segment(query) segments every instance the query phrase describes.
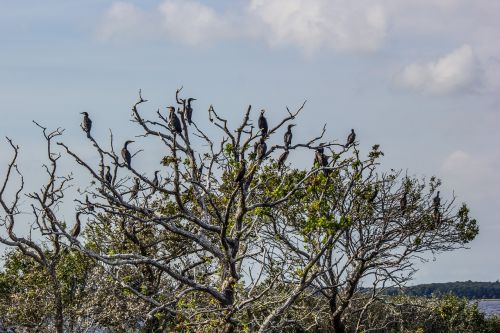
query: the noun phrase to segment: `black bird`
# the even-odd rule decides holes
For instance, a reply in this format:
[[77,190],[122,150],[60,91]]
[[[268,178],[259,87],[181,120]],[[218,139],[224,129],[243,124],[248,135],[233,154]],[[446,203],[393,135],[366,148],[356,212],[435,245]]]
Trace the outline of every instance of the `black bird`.
[[192,123],[192,117],[193,109],[191,105],[191,102],[197,100],[194,98],[188,98],[187,100],[187,104],[185,109],[186,113],[186,118],[189,125],[193,124]]
[[267,135],[268,129],[268,124],[266,119],[264,115],[265,111],[266,110],[261,110],[260,116],[258,120],[258,125],[263,137],[264,137]]
[[295,126],[295,124],[291,124],[287,126],[289,127],[288,128],[286,133],[285,131],[284,138],[284,143],[287,150],[291,144],[292,140],[292,133],[291,128]]
[[351,132],[348,137],[347,140],[345,147],[347,148],[353,144],[355,142],[356,136],[354,129],[351,129]]
[[[328,158],[324,153],[324,149],[323,147],[319,147],[316,149],[315,156],[315,164],[317,164],[319,168],[320,167],[324,168],[328,166],[329,163]],[[328,175],[330,172],[330,170],[324,169],[323,171],[325,175]]]
[[76,222],[72,229],[70,233],[71,237],[76,238],[78,237],[81,231],[81,225],[80,216],[81,212],[77,212],[76,215]]
[[175,113],[175,108],[171,106],[168,107],[170,113],[169,116],[169,124],[172,130],[174,130],[177,134],[181,134],[182,133],[182,129],[181,124],[179,119]]
[[246,163],[244,159],[242,159],[241,164],[241,166],[235,179],[235,182],[240,182],[244,177],[246,173]]
[[373,203],[376,198],[378,194],[378,186],[375,186],[375,187],[369,198],[369,202],[372,203]]
[[440,191],[438,191],[436,195],[433,199],[433,206],[435,211],[438,211],[440,207],[441,199],[439,195],[440,195]]
[[109,166],[106,166],[106,170],[107,170],[105,175],[105,179],[108,184],[111,184],[112,180],[111,169]]
[[137,198],[138,193],[140,189],[140,181],[138,177],[134,177],[134,185],[131,190],[131,194],[130,199],[134,199]]
[[82,112],[80,113],[84,115],[83,120],[81,126],[84,131],[87,135],[87,138],[90,138],[90,133],[92,126],[92,122],[90,118],[89,119],[89,114],[86,112]]
[[156,191],[156,189],[159,185],[159,182],[158,173],[161,171],[157,170],[154,173],[154,178],[152,182],[152,183],[154,187],[154,191]]
[[122,156],[128,168],[130,169],[131,165],[131,154],[127,148],[128,144],[135,142],[131,140],[127,140],[124,144],[124,145],[121,151]]
[[400,210],[403,217],[404,215],[406,210],[407,204],[407,194],[406,190],[403,194],[402,198],[400,200]]
[[260,141],[260,142],[257,147],[257,159],[260,161],[262,161],[264,158],[266,154],[267,150],[267,145],[264,140],[263,137]]
[[89,200],[88,195],[86,195],[86,205],[88,210],[92,212],[95,210],[93,205]]
[[283,167],[286,160],[289,154],[289,151],[287,150],[285,150],[280,156],[278,160],[278,170],[281,170],[282,166]]

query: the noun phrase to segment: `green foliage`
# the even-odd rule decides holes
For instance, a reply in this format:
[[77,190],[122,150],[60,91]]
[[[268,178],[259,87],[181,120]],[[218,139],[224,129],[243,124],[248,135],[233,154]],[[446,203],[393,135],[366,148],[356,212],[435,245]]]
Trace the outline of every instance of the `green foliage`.
[[[424,296],[428,297],[433,296],[441,296],[451,294],[469,299],[500,299],[500,282],[479,282],[468,281],[464,282],[455,282],[441,283],[423,284],[405,288],[404,293],[411,296]],[[396,288],[391,288],[387,290],[387,294],[391,295],[395,295],[402,292],[404,292]]]

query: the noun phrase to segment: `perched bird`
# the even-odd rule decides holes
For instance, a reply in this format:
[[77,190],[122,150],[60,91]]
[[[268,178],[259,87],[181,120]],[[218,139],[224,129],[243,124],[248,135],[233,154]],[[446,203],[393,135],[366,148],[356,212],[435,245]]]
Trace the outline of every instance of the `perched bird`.
[[347,148],[352,145],[355,141],[356,135],[354,129],[351,129],[351,132],[348,137],[347,140],[345,147]]
[[192,123],[192,115],[193,109],[191,105],[191,102],[197,100],[194,98],[188,98],[187,100],[187,104],[185,108],[186,114],[186,119],[189,125],[193,124]]
[[295,126],[295,124],[291,124],[287,126],[289,127],[288,128],[284,135],[284,143],[287,150],[291,144],[292,140],[292,133],[291,128]]
[[241,166],[235,179],[235,182],[240,182],[244,177],[246,173],[246,161],[243,159],[242,158],[241,165]]
[[266,154],[267,150],[267,145],[264,140],[263,137],[260,141],[260,142],[257,147],[257,159],[260,161],[262,161],[264,158]]
[[128,168],[130,169],[131,165],[131,154],[127,148],[128,144],[135,142],[131,140],[127,140],[124,144],[124,145],[121,151],[122,156]]
[[182,133],[182,129],[181,124],[179,119],[175,113],[175,108],[171,106],[168,107],[170,113],[169,116],[169,124],[170,128],[176,132],[177,134],[181,134]]
[[81,231],[81,225],[80,216],[81,212],[77,212],[76,215],[76,222],[72,229],[70,233],[71,237],[76,238],[78,237]]
[[154,178],[152,182],[152,183],[154,187],[155,192],[156,190],[156,189],[159,185],[159,180],[158,173],[161,171],[157,170],[154,173]]
[[94,206],[89,200],[88,195],[86,195],[86,205],[88,210],[92,212],[95,210],[94,207]]
[[106,166],[106,170],[105,179],[108,184],[111,184],[112,180],[111,170],[110,166]]
[[90,118],[89,119],[89,114],[86,112],[82,112],[80,113],[84,115],[83,120],[81,126],[84,131],[87,135],[87,138],[90,138],[90,133],[92,126],[92,122]]
[[440,195],[440,191],[438,191],[436,195],[433,199],[433,204],[434,210],[438,211],[440,207],[441,199],[439,195]]
[[138,177],[134,177],[134,186],[132,188],[130,193],[131,193],[130,199],[134,199],[137,198],[138,193],[140,189],[140,181]]
[[400,200],[400,210],[403,217],[406,211],[407,203],[407,193],[406,190],[403,194],[401,199]]
[[280,156],[278,160],[278,170],[281,170],[282,166],[283,167],[286,160],[289,154],[289,151],[287,150],[285,150]]
[[[320,147],[317,148],[315,154],[315,162],[314,160],[315,165],[318,165],[318,167],[323,168],[328,167],[329,161],[328,162],[328,158],[324,153],[324,148],[320,146]],[[331,172],[327,169],[323,169],[324,174],[327,175]]]
[[267,135],[268,129],[268,124],[266,119],[264,115],[265,111],[266,110],[262,109],[258,121],[258,125],[263,137],[264,137]]
[[378,194],[379,188],[378,190],[378,186],[375,186],[375,187],[369,198],[369,202],[372,203],[373,203],[376,198]]
[[441,198],[439,197],[440,191],[438,191],[436,196],[433,199],[433,217],[435,224],[435,225],[440,223],[441,221],[441,214],[439,210],[441,202]]

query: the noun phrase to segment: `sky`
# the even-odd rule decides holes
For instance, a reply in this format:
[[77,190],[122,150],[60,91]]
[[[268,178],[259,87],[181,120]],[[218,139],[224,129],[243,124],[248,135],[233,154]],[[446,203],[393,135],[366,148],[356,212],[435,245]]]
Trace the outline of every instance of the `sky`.
[[[330,137],[343,141],[353,127],[363,147],[380,144],[385,154],[381,167],[407,170],[408,174],[419,176],[437,176],[444,181],[443,194],[448,197],[456,194],[458,202],[467,202],[480,224],[480,234],[468,249],[442,255],[421,266],[412,283],[472,280],[493,281],[500,279],[500,211],[500,148],[500,2],[488,0],[350,0],[213,0],[73,1],[0,0],[0,137],[12,137],[22,148],[20,166],[34,190],[43,179],[41,164],[44,148],[39,132],[30,121],[35,120],[51,128],[66,128],[64,140],[86,154],[92,154],[82,139],[80,111],[91,113],[97,137],[105,141],[110,127],[116,133],[117,141],[123,140],[135,130],[128,120],[139,89],[149,101],[144,110],[153,116],[155,110],[173,104],[174,91],[182,85],[186,94],[197,97],[195,108],[205,111],[210,104],[232,121],[237,121],[250,103],[256,109],[266,108],[270,123],[286,114],[286,106],[296,108],[308,100],[295,136],[306,139],[317,134],[326,122]],[[10,152],[6,141],[0,144],[0,170],[3,174]]]

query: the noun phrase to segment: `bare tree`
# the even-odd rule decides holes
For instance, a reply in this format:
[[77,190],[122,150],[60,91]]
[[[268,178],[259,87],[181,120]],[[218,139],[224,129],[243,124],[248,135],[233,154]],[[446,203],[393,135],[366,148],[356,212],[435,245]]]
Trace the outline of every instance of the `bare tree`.
[[[52,150],[52,142],[62,131],[49,132],[42,128],[48,146],[49,180],[39,193],[28,194],[36,227],[51,244],[49,252],[29,238],[19,238],[13,230],[24,187],[23,178],[16,165],[18,149],[9,139],[14,152],[0,196],[5,215],[2,220],[9,236],[0,240],[34,258],[53,275],[54,295],[59,289],[55,269],[61,247],[70,247],[101,264],[95,274],[104,274],[113,281],[112,288],[123,288],[141,304],[134,312],[143,311],[142,318],[138,318],[144,332],[173,329],[228,333],[242,330],[265,332],[296,326],[308,331],[315,327],[313,312],[329,313],[331,331],[344,332],[343,316],[355,303],[362,282],[371,279],[373,288],[361,294],[366,300],[361,308],[352,310],[359,314],[358,329],[363,327],[363,314],[387,283],[404,284],[414,270],[413,262],[428,252],[435,253],[458,248],[476,236],[475,220],[469,220],[466,206],[455,214],[452,201],[442,205],[431,198],[437,184],[431,184],[431,191],[424,195],[425,186],[417,180],[399,177],[398,173],[381,174],[376,172],[377,160],[382,154],[376,145],[365,159],[361,159],[354,133],[350,135],[347,144],[324,140],[325,128],[315,137],[304,141],[293,139],[290,123],[304,110],[305,102],[295,112],[287,109],[279,121],[271,122],[262,110],[256,127],[252,119],[252,107],[248,107],[239,125],[234,128],[210,105],[207,126],[201,126],[198,112],[180,95],[182,88],[174,95],[178,107],[170,106],[168,114],[156,110],[156,120],[147,119],[140,110],[146,101],[141,94],[132,108],[132,120],[140,130],[132,146],[129,139],[118,154],[111,131],[109,147],[93,138],[91,117],[86,113],[82,128],[98,159],[97,166],[63,141],[57,143],[61,152],[56,155]],[[60,177],[56,172],[60,154],[65,154],[90,176],[87,184],[81,184],[81,197],[76,200],[76,221],[71,230],[57,215],[71,176]],[[167,154],[156,158],[162,165],[155,171],[141,168],[140,157],[147,153],[150,141],[160,146]],[[288,165],[286,159],[298,150],[311,152],[311,167],[303,171]],[[14,172],[20,176],[20,185],[10,206],[4,200],[4,191]],[[56,317],[57,327],[63,327],[62,302]],[[80,232],[85,227],[85,240]],[[284,140],[281,134],[288,128]]]
[[[43,135],[47,145],[47,156],[49,163],[43,165],[49,179],[38,192],[25,194],[30,201],[31,215],[34,221],[25,221],[22,217],[23,213],[21,205],[21,201],[25,184],[23,176],[17,165],[19,153],[19,148],[11,139],[6,138],[14,153],[7,170],[0,193],[0,203],[4,213],[1,218],[1,226],[5,227],[6,235],[0,235],[0,242],[18,249],[26,256],[34,260],[47,273],[51,287],[51,295],[54,308],[54,328],[58,333],[62,333],[64,329],[63,310],[63,305],[60,282],[56,274],[57,266],[61,257],[62,245],[62,239],[58,231],[65,228],[65,223],[57,218],[56,212],[71,179],[71,175],[67,176],[58,176],[57,165],[60,155],[53,152],[53,142],[55,138],[61,135],[63,131],[59,129],[50,132],[39,124],[34,123],[43,130]],[[13,198],[9,201],[7,197],[8,186],[16,175],[18,177],[17,188],[13,190]],[[16,227],[27,229],[27,236],[21,236],[16,233]],[[38,235],[44,239],[43,243],[32,234],[38,230]]]

